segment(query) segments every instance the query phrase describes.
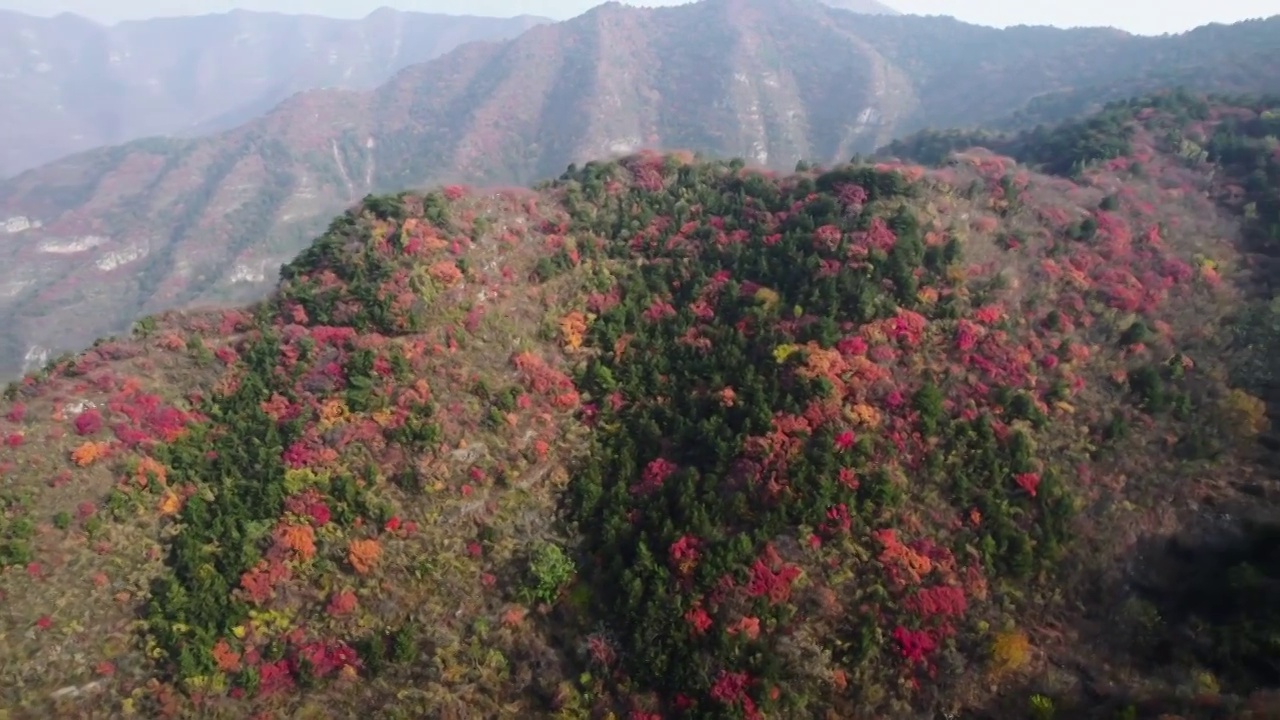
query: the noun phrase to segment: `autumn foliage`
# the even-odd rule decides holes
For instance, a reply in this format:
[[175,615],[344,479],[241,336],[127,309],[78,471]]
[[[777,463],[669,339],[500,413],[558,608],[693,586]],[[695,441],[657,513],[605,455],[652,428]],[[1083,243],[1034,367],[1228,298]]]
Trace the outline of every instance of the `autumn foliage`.
[[[1,593],[53,582],[63,552],[112,557],[111,542],[130,542],[147,573],[106,566],[81,574],[96,606],[138,617],[137,655],[111,659],[109,676],[146,674],[130,691],[131,712],[225,711],[229,716],[330,701],[343,710],[389,706],[413,716],[890,717],[939,710],[1029,681],[1068,634],[1087,632],[1080,604],[1132,559],[1140,535],[1166,531],[1223,477],[1245,475],[1269,427],[1265,389],[1235,386],[1225,366],[1227,310],[1244,302],[1234,289],[1240,264],[1204,196],[1191,193],[1190,157],[1159,150],[1176,126],[1201,139],[1228,119],[1210,114],[1190,125],[1165,108],[1125,122],[1123,137],[1040,137],[1073,178],[1039,175],[1006,154],[971,148],[937,169],[894,160],[777,175],[730,163],[648,153],[573,169],[539,192],[446,190],[366,198],[283,270],[277,295],[250,311],[171,318],[147,338],[130,378],[112,374],[103,348],[18,387],[0,422],[0,480],[36,467],[52,496],[95,482],[98,495],[30,520],[24,498],[0,494]],[[59,633],[64,619],[42,607],[9,636]],[[1201,616],[1161,615],[1191,635],[1207,631]],[[1217,189],[1242,212],[1254,185]],[[1236,680],[1244,672],[1208,652],[1198,656]],[[1243,599],[1269,586],[1234,572]]]
[[375,566],[381,554],[381,547],[375,539],[360,539],[351,541],[348,548],[347,557],[353,569],[360,574],[368,574]]
[[106,456],[109,450],[109,444],[102,442],[90,442],[81,443],[71,454],[71,459],[77,466],[84,467],[93,464],[102,458]]

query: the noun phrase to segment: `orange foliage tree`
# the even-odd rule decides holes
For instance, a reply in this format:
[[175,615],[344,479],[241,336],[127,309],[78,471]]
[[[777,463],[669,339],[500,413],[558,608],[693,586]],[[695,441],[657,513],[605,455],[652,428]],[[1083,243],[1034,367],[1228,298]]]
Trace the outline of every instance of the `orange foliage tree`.
[[381,554],[381,547],[376,539],[357,539],[350,542],[348,549],[348,559],[353,569],[360,575],[368,574],[376,564]]
[[77,466],[84,467],[91,465],[98,460],[106,456],[109,448],[108,444],[104,442],[94,442],[90,441],[84,443],[71,452],[71,459]]
[[576,350],[581,347],[587,327],[587,317],[580,311],[573,311],[562,318],[560,322],[560,329],[566,345],[570,349]]

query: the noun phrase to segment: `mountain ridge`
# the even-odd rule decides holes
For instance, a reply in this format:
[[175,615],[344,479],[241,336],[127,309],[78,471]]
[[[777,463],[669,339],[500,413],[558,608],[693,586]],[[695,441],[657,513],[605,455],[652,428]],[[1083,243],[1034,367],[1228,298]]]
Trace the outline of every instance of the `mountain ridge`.
[[[467,44],[432,62],[407,67],[378,89],[367,93],[315,91],[297,94],[254,122],[217,136],[189,141],[154,141],[89,153],[0,184],[0,218],[42,225],[7,234],[11,270],[0,271],[0,291],[12,320],[0,354],[8,367],[39,365],[40,357],[126,328],[137,315],[177,306],[249,300],[265,292],[274,271],[321,229],[324,217],[368,193],[440,182],[499,186],[557,176],[568,163],[655,147],[690,147],[788,170],[799,160],[833,161],[875,149],[903,131],[922,125],[964,126],[1005,118],[1037,97],[1053,97],[1089,82],[1107,93],[1147,84],[1149,74],[1205,75],[1217,87],[1255,92],[1273,85],[1264,63],[1279,60],[1266,38],[1280,36],[1280,18],[1216,31],[1151,40],[1104,30],[990,30],[944,18],[854,15],[800,0],[727,1],[642,10],[611,3],[565,23],[539,26],[510,42]],[[110,296],[107,314],[88,318],[79,308]],[[980,88],[961,81],[981,63]],[[1060,77],[1074,61],[1078,78]],[[109,276],[127,258],[130,270]],[[131,278],[150,264],[141,284]]]
[[862,14],[885,15],[902,15],[899,11],[887,5],[876,0],[819,0],[825,5],[832,8]]
[[0,37],[9,51],[0,54],[0,91],[23,98],[21,113],[10,111],[0,124],[0,178],[71,153],[153,135],[201,134],[233,127],[265,111],[295,91],[323,86],[371,87],[379,83],[398,68],[430,59],[469,40],[512,37],[546,19],[525,16],[509,19],[385,12],[354,21],[245,11],[116,23],[109,27],[74,14],[43,18],[2,10],[4,21]]

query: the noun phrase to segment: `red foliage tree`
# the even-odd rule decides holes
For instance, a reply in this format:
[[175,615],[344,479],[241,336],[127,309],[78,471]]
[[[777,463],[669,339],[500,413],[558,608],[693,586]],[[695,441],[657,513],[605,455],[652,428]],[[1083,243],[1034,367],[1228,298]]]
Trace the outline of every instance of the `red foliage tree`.
[[81,412],[74,420],[74,425],[76,433],[81,436],[86,436],[95,434],[102,429],[103,420],[99,411],[95,408],[90,408]]

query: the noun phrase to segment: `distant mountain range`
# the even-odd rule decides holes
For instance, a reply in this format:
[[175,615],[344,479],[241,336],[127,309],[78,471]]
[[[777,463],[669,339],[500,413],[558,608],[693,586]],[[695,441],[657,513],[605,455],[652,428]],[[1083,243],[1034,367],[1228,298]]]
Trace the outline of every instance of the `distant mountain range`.
[[887,15],[900,15],[901,13],[893,8],[874,0],[823,0],[825,5],[833,8],[851,11],[857,13]]
[[5,177],[71,153],[154,135],[199,135],[230,128],[263,113],[295,92],[321,87],[372,88],[408,65],[430,60],[468,41],[511,38],[546,19],[526,16],[511,19],[415,13],[382,9],[361,20],[342,20],[310,16],[239,11],[223,14],[155,19],[104,26],[69,13],[46,19],[0,10],[0,91],[7,100],[0,109],[0,177]]
[[511,41],[469,43],[430,62],[411,65],[371,92],[331,89],[298,93],[249,123],[199,139],[148,139],[68,157],[0,184],[0,365],[8,372],[128,326],[138,316],[169,308],[250,300],[269,291],[280,264],[295,256],[334,213],[369,193],[444,182],[490,185],[524,183],[561,174],[568,164],[648,147],[687,148],[788,170],[801,158],[826,163],[869,151],[921,128],[1029,123],[1071,115],[1113,96],[1177,83],[1208,91],[1257,92],[1280,89],[1280,18],[1204,28],[1173,37],[1138,37],[1114,29],[986,28],[948,18],[858,14],[804,0],[706,0],[683,6],[641,10],[611,2],[567,22],[536,26]]

